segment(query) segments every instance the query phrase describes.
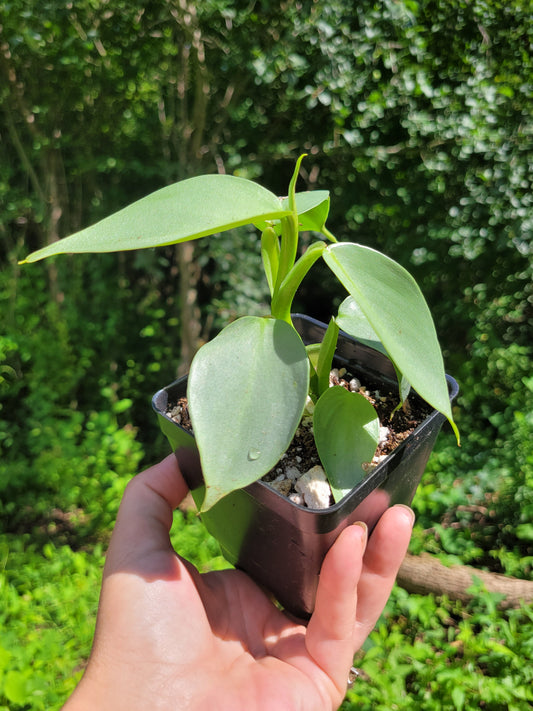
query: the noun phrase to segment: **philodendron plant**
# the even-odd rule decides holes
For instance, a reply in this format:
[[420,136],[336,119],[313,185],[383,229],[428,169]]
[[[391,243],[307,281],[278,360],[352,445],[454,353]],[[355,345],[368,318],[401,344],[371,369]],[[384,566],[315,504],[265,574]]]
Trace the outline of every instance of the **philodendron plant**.
[[[211,341],[199,349],[192,362],[187,389],[190,416],[201,461],[205,485],[203,512],[231,491],[261,479],[276,464],[290,444],[306,409],[313,412],[313,429],[318,452],[335,500],[339,500],[365,476],[364,463],[371,461],[379,440],[379,422],[373,406],[361,395],[337,386],[329,387],[329,375],[340,329],[388,355],[398,375],[400,403],[405,402],[411,387],[434,408],[447,417],[459,441],[459,434],[453,419],[441,353],[433,321],[423,295],[412,276],[397,263],[374,249],[354,243],[338,242],[325,225],[329,210],[328,191],[295,192],[301,155],[289,185],[288,197],[280,198],[253,181],[228,175],[205,175],[188,179],[158,190],[92,226],[28,255],[26,263],[61,253],[118,251],[161,246],[196,239],[252,223],[261,230],[261,255],[271,297],[271,314],[267,317],[245,316],[229,324]],[[316,261],[322,259],[348,292],[336,316],[332,316],[321,344],[304,345],[291,320],[291,306],[298,287]],[[299,233],[309,230],[321,236],[300,255]]]

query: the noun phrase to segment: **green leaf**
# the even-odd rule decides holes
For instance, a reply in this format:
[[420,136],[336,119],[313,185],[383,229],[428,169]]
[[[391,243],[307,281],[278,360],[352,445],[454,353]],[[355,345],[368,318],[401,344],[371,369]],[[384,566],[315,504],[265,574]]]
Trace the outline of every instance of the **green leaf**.
[[[329,213],[330,200],[329,191],[322,190],[304,192],[295,194],[295,204],[298,215],[299,230],[321,232],[324,226]],[[281,198],[281,203],[282,209],[289,210],[289,197]],[[266,222],[253,222],[259,229],[263,230],[266,226]],[[273,225],[278,235],[281,233],[281,226],[278,221]]]
[[293,300],[301,283],[313,265],[321,256],[326,246],[325,242],[321,241],[317,241],[310,245],[292,267],[286,275],[279,287],[274,289],[271,307],[271,312],[274,317],[290,322],[290,316]]
[[29,690],[29,679],[31,672],[29,671],[21,671],[11,670],[6,673],[3,684],[3,690],[6,698],[12,703],[18,705],[22,705],[28,702]]
[[453,686],[451,693],[451,698],[453,702],[456,711],[462,711],[466,699],[466,695],[464,689],[458,684]]
[[313,425],[317,449],[336,503],[364,478],[365,473],[361,465],[372,460],[379,440],[379,419],[373,406],[360,394],[351,392],[340,386],[334,386],[325,391],[316,404],[313,419]]
[[192,363],[188,383],[188,394],[190,415],[201,460],[206,489],[202,510],[206,510],[231,491],[245,486],[259,479],[275,465],[290,443],[302,416],[306,400],[309,377],[309,364],[305,347],[295,329],[284,321],[267,318],[245,317],[230,324],[214,339],[199,350]]
[[316,370],[317,367],[321,344],[319,343],[313,343],[306,346],[306,350],[312,367]]
[[459,432],[453,420],[441,352],[431,314],[422,293],[412,276],[398,263],[371,248],[351,243],[336,243],[327,247],[323,253],[324,260],[357,303],[396,367],[407,379],[422,398],[448,418],[459,442]]
[[[388,355],[387,351],[358,304],[350,295],[340,305],[336,320],[339,328],[369,347],[380,352],[385,355]],[[399,385],[400,400],[403,403],[409,394],[410,388],[410,384],[406,377],[396,368],[396,373]]]
[[386,355],[387,352],[373,328],[358,304],[353,297],[349,296],[339,305],[338,315],[336,319],[339,328],[357,339],[362,343]]
[[319,385],[317,369],[321,343],[316,343],[314,344],[309,344],[305,347],[310,365],[310,377],[308,394],[314,403],[319,398]]
[[271,296],[274,292],[274,287],[276,282],[279,265],[280,250],[279,239],[274,229],[270,226],[266,226],[262,233],[261,240],[261,252],[264,269]]
[[112,409],[115,414],[120,414],[126,411],[131,408],[133,404],[133,400],[129,398],[124,398],[117,401],[112,404]]
[[[299,227],[300,231],[307,231],[322,232],[329,213],[330,201],[329,192],[323,190],[300,193],[296,194],[296,205],[298,216]],[[281,206],[285,207],[284,199]]]
[[329,382],[333,359],[338,341],[339,328],[336,320],[332,317],[325,332],[319,352],[318,362],[316,369],[318,380],[318,392],[319,396],[329,388]]
[[533,542],[533,524],[529,523],[523,523],[525,524],[520,524],[516,527],[515,531],[517,538],[521,539],[526,541]]
[[4,671],[4,670],[8,668],[8,665],[13,655],[10,651],[7,650],[0,646],[0,678]]
[[203,175],[179,182],[161,189],[91,226],[29,255],[24,262],[33,262],[55,254],[77,252],[109,252],[154,247],[195,239],[243,225],[280,218],[290,213],[283,207],[279,198],[255,182],[229,175]]

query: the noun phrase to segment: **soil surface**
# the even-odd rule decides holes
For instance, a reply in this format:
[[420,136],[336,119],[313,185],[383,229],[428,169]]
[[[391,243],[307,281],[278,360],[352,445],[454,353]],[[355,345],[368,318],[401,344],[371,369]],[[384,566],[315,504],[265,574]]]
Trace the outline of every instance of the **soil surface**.
[[[341,385],[348,390],[362,394],[376,409],[380,422],[380,441],[373,459],[368,465],[368,471],[375,467],[410,435],[415,428],[432,412],[432,408],[412,392],[402,407],[396,410],[399,400],[397,388],[384,389],[383,384],[379,385],[368,379],[363,382],[344,370],[333,369],[330,375],[330,385]],[[312,428],[312,417],[304,417],[291,444],[276,466],[264,476],[263,480],[296,503],[317,508],[322,508],[333,503],[332,497],[318,505],[311,502],[297,483],[302,476],[321,463],[315,446]],[[169,404],[166,414],[178,424],[192,433],[186,397],[182,397],[177,402]]]

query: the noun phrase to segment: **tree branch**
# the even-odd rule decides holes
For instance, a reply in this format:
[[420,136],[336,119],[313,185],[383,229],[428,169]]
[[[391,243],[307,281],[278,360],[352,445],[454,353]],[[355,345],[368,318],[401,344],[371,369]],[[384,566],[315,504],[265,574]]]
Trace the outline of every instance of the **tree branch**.
[[397,577],[397,584],[409,592],[423,594],[445,595],[451,599],[467,602],[475,596],[468,591],[477,579],[482,583],[488,592],[501,594],[505,596],[498,605],[499,609],[517,608],[522,602],[529,604],[533,602],[533,582],[484,571],[468,566],[456,565],[448,567],[432,556],[427,554],[416,556],[408,554],[403,562]]

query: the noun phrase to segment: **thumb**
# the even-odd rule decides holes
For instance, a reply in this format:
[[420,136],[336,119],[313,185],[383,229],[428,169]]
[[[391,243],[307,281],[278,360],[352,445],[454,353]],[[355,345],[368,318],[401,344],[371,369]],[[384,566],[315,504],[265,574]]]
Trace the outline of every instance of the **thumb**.
[[155,552],[172,552],[169,535],[172,524],[174,510],[187,494],[188,489],[183,478],[175,455],[171,454],[162,461],[134,477],[128,484],[121,502],[107,557],[104,576],[128,567],[128,562],[135,561],[137,566],[140,560],[150,560]]

